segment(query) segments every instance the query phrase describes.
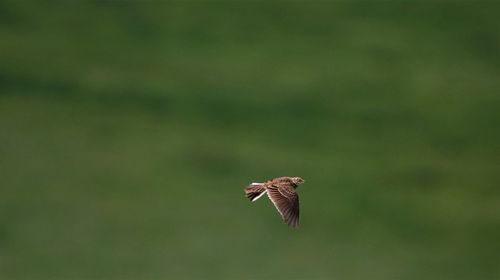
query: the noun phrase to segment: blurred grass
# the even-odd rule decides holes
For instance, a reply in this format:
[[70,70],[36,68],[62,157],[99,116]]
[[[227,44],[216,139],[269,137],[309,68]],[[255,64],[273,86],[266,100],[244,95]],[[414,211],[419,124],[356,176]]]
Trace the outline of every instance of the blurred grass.
[[[499,174],[500,66],[499,5],[495,2],[422,3],[372,2],[275,2],[271,3],[90,1],[36,3],[28,1],[2,1],[0,5],[0,279],[154,279],[498,279],[500,275],[500,207]],[[284,175],[305,177],[307,183],[301,187],[302,225],[293,232],[281,223],[271,204],[264,200],[251,206],[242,196],[246,183]]]

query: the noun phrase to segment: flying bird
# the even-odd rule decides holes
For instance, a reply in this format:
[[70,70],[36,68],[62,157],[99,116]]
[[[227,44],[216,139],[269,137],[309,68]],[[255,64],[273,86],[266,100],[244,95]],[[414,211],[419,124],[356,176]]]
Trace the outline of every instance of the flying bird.
[[299,197],[296,188],[305,181],[299,177],[280,177],[264,182],[266,183],[251,183],[245,190],[246,197],[250,199],[251,203],[255,201],[266,194],[274,205],[285,223],[292,227],[298,226],[299,222]]

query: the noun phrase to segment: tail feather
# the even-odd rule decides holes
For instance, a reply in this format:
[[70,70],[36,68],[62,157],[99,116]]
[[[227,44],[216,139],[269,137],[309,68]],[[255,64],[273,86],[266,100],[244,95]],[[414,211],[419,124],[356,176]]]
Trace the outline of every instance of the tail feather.
[[261,196],[265,194],[267,190],[266,189],[263,183],[253,183],[245,189],[245,193],[247,198],[250,199],[251,202],[253,202],[260,198]]

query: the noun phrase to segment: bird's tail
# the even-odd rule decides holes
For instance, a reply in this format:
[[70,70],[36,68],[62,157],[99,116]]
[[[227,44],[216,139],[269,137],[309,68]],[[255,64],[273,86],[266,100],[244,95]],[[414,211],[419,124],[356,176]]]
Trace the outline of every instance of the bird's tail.
[[267,191],[264,184],[262,183],[252,183],[252,184],[248,186],[245,190],[246,197],[250,199],[251,202],[254,202],[267,192]]

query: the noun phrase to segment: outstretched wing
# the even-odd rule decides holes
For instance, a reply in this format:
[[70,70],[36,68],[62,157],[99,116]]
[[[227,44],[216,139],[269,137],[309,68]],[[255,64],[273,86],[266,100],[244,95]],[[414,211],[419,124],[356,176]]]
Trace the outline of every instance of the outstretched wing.
[[273,184],[274,185],[267,186],[267,193],[269,197],[282,217],[285,223],[292,227],[296,227],[299,223],[299,199],[298,194],[292,186],[288,185],[281,184],[277,185]]

